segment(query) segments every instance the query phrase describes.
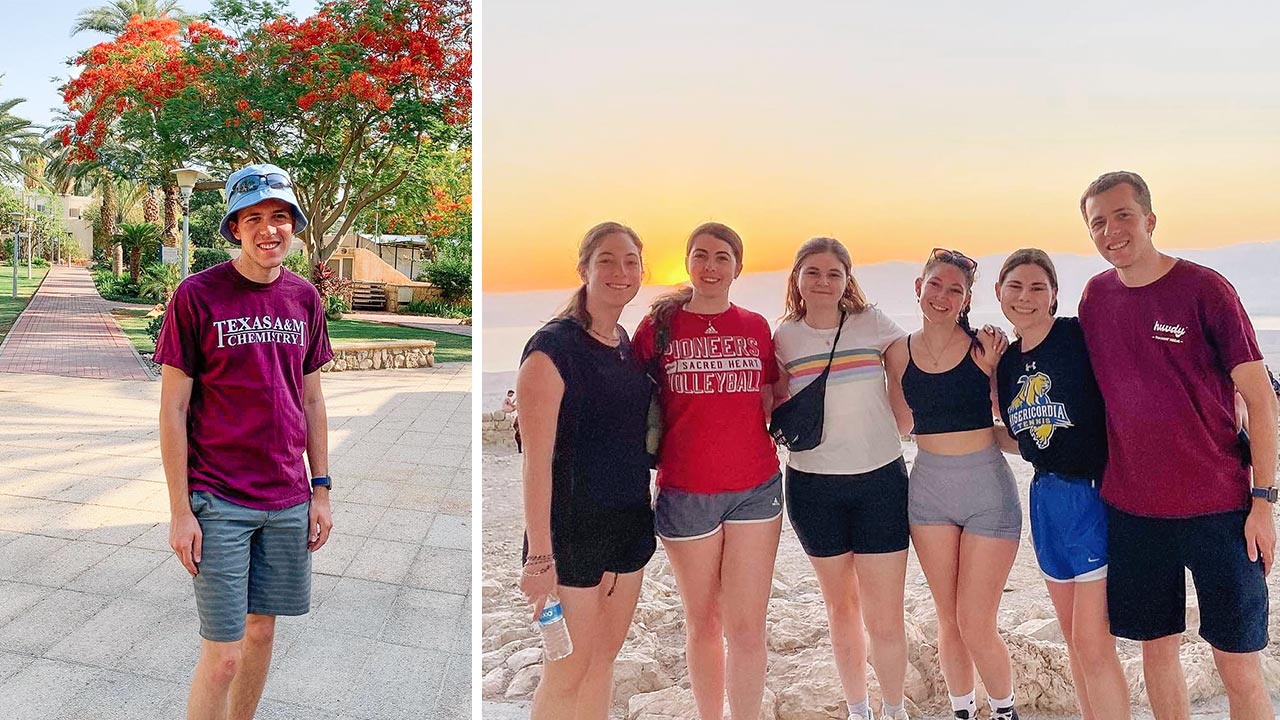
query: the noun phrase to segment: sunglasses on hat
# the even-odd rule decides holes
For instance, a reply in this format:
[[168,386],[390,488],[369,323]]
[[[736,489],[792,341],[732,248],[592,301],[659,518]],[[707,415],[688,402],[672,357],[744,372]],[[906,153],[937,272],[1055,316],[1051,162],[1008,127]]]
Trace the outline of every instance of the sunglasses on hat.
[[953,264],[967,271],[975,271],[978,265],[977,261],[956,250],[951,250],[943,248],[934,248],[932,251],[932,257],[937,260]]
[[249,175],[238,180],[231,190],[231,195],[239,195],[259,190],[264,187],[275,189],[288,189],[293,187],[288,177],[279,173]]

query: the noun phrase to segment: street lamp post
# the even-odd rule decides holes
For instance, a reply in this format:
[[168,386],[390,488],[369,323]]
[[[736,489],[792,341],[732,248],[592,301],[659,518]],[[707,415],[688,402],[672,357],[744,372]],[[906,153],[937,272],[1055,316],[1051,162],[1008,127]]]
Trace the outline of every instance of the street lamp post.
[[181,276],[184,280],[189,274],[189,208],[191,195],[197,182],[201,179],[211,177],[200,168],[189,165],[171,171],[176,177],[182,199],[183,221],[183,233],[181,253]]
[[20,230],[24,213],[19,211],[11,211],[10,216],[14,224],[13,257],[12,292],[12,296],[15,300],[18,295],[18,254],[20,239]]
[[27,262],[27,279],[32,280],[32,263],[35,223],[35,217],[31,217],[28,224]]

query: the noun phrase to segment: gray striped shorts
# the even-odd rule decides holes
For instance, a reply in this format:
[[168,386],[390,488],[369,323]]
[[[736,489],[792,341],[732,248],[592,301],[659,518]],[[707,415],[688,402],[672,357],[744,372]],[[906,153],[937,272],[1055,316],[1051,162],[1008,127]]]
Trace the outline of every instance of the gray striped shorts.
[[310,608],[311,580],[311,557],[308,548],[309,502],[274,511],[255,510],[231,502],[205,491],[194,491],[190,498],[192,510],[202,529],[202,551],[194,586],[202,638],[219,642],[233,642],[243,638],[247,614],[295,616],[306,614]]

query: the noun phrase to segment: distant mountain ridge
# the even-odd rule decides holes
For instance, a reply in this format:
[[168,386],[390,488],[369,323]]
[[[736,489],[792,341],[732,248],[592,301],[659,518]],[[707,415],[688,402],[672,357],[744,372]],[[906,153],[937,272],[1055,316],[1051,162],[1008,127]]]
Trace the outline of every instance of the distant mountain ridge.
[[[1255,316],[1280,316],[1280,284],[1276,281],[1280,268],[1280,240],[1203,250],[1167,250],[1169,254],[1208,266],[1224,276],[1234,285],[1249,313]],[[855,267],[854,274],[870,301],[897,318],[917,315],[913,284],[923,264],[895,261]],[[572,288],[515,293],[486,293],[484,297],[483,320],[485,328],[530,326],[545,322],[569,298]],[[782,313],[787,270],[743,275],[733,284],[732,297],[736,304],[760,313],[772,321]],[[1090,277],[1110,267],[1097,255],[1057,253],[1053,257],[1059,276],[1059,314],[1074,315],[1082,289]],[[978,258],[979,270],[974,296],[973,313],[976,322],[1004,322],[994,295],[994,286],[1000,265],[1007,255],[999,254]],[[623,315],[623,325],[634,327],[653,298],[667,290],[667,286],[646,286]]]

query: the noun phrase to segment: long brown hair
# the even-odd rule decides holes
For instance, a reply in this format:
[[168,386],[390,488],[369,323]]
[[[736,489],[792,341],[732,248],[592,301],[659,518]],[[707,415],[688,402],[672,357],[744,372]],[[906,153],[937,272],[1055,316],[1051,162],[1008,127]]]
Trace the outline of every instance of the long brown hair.
[[1050,308],[1050,315],[1056,315],[1058,305],[1056,295],[1058,291],[1058,280],[1055,267],[1049,255],[1043,250],[1036,248],[1023,248],[1015,251],[1006,258],[999,272],[998,282],[1003,283],[1010,272],[1020,266],[1027,264],[1036,265],[1045,271],[1048,277],[1049,283],[1055,294],[1055,298]]
[[815,237],[803,243],[797,251],[791,272],[788,277],[783,320],[790,321],[798,321],[805,317],[807,310],[799,290],[799,275],[803,262],[812,255],[822,253],[830,253],[840,261],[846,273],[846,283],[838,306],[849,314],[859,314],[869,306],[865,295],[853,276],[851,257],[846,247],[839,241],[833,238]]
[[570,318],[576,320],[585,328],[591,328],[591,317],[587,309],[587,290],[586,277],[591,259],[598,247],[605,238],[614,234],[623,234],[630,238],[643,259],[643,244],[637,233],[632,228],[617,222],[605,221],[589,229],[580,242],[577,267],[578,275],[583,279],[583,283],[556,314],[555,318]]
[[[692,249],[696,237],[708,235],[729,244],[739,269],[743,266],[744,246],[739,234],[727,225],[717,222],[706,222],[696,227],[690,234],[686,242],[686,260]],[[649,315],[654,323],[663,326],[669,324],[676,310],[689,302],[693,295],[692,285],[687,285],[659,296],[652,302]]]

